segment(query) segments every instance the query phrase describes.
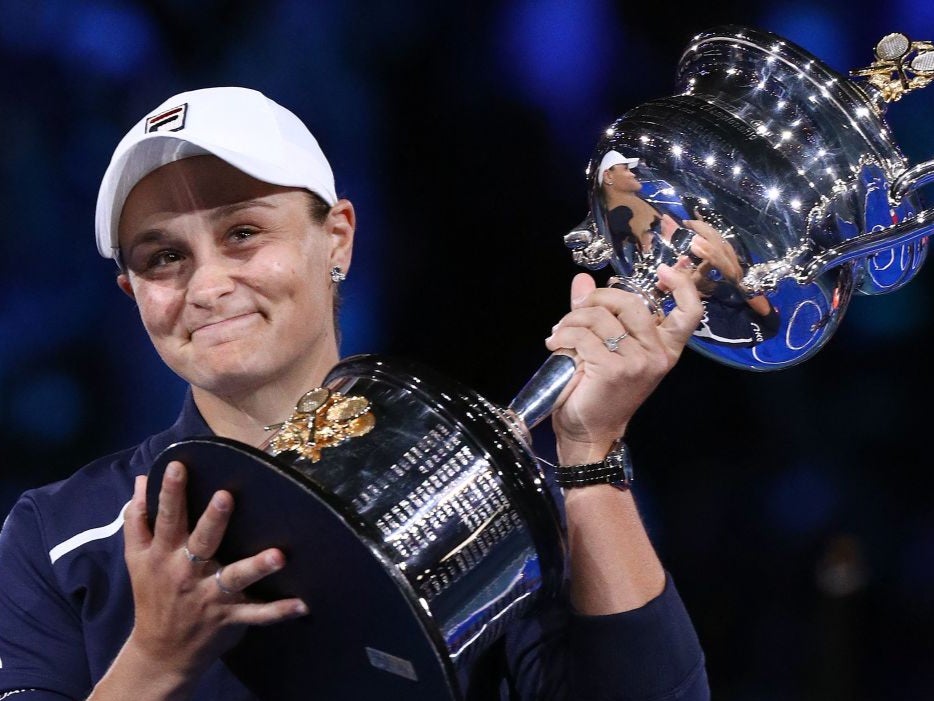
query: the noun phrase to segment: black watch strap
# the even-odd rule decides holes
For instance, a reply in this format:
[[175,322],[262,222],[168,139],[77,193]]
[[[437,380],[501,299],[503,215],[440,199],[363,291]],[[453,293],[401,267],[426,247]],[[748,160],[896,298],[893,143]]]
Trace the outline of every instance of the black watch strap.
[[563,489],[583,487],[600,484],[610,484],[621,489],[628,489],[633,480],[633,468],[629,450],[625,443],[621,439],[616,442],[608,455],[601,462],[564,466],[559,464],[556,468],[556,483]]

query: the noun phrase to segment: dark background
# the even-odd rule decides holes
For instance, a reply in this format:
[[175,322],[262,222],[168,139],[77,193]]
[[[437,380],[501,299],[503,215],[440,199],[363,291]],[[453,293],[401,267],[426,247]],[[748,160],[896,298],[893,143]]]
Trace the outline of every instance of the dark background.
[[[927,0],[886,2],[724,2],[691,4],[543,0],[490,3],[233,1],[92,2],[0,0],[0,193],[4,229],[0,239],[0,516],[23,490],[66,476],[94,457],[130,445],[173,420],[184,387],[155,357],[130,301],[113,284],[115,266],[95,253],[93,219],[97,188],[115,144],[135,122],[172,93],[212,85],[243,85],[261,90],[300,115],[320,140],[335,170],[339,194],[355,202],[359,222],[355,259],[344,289],[343,353],[374,352],[415,358],[468,384],[496,403],[506,404],[547,354],[542,341],[565,310],[574,267],[561,237],[587,214],[584,169],[602,130],[617,116],[649,99],[672,95],[677,61],[695,33],[726,22],[776,31],[843,72],[870,64],[874,43],[887,31],[903,31],[914,39],[934,39],[934,6]],[[758,374],[726,368],[689,350],[638,415],[628,435],[638,469],[638,498],[660,554],[677,581],[705,648],[715,699],[931,699],[934,607],[934,520],[928,451],[932,274],[924,268],[906,288],[888,295],[855,298],[838,333],[811,361],[779,372]],[[890,106],[886,117],[904,154],[915,164],[934,156],[934,87]]]

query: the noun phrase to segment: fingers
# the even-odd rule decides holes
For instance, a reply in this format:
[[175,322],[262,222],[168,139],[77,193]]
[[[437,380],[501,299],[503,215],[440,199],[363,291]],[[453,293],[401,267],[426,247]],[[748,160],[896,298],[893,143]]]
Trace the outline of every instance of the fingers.
[[223,567],[217,577],[220,588],[229,592],[240,592],[271,574],[280,570],[284,567],[286,561],[283,552],[276,548],[271,548],[251,557],[235,562]]
[[553,351],[573,349],[583,358],[594,358],[610,350],[604,341],[633,333],[634,328],[648,328],[652,327],[651,316],[641,299],[612,288],[597,289],[595,281],[589,274],[581,273],[574,277],[571,286],[571,311],[553,329],[553,334],[546,339],[546,347]]
[[554,333],[546,339],[546,347],[553,351],[568,349],[574,350],[577,358],[584,361],[593,361],[602,359],[611,351],[605,341],[609,339],[618,339],[616,354],[621,355],[626,352],[625,343],[628,337],[621,324],[617,320],[616,325],[616,332],[605,335],[586,326],[566,326],[558,327]]
[[166,467],[163,476],[159,497],[159,502],[154,531],[155,539],[171,548],[180,547],[187,537],[188,533],[188,525],[186,495],[187,474],[183,465],[177,461],[172,461]]
[[659,325],[658,317],[652,314],[640,295],[609,287],[596,289],[592,278],[586,274],[577,275],[572,283],[572,310],[556,326],[545,343],[549,350],[574,349],[583,357],[596,358],[608,349],[604,341],[628,334],[618,345],[619,353],[625,353],[629,336],[649,351],[657,345],[659,332],[665,334],[664,343],[670,349],[678,353],[696,328],[703,314],[703,305],[691,275],[692,266],[687,258],[683,258],[673,267],[662,265],[658,266],[659,289],[672,294],[676,305]]
[[718,231],[712,225],[705,221],[697,219],[688,219],[683,220],[683,224],[705,239],[710,240],[720,239],[721,237]]
[[613,338],[623,334],[626,330],[618,317],[608,308],[601,306],[590,306],[590,301],[585,301],[586,306],[580,308],[568,314],[554,327],[552,335],[546,341],[546,346],[551,350],[575,348],[579,341],[583,339],[585,334],[590,334],[598,344],[602,345],[604,339]]
[[571,308],[574,309],[579,307],[596,288],[596,283],[592,276],[586,273],[579,273],[572,279],[571,288]]
[[[233,497],[226,489],[215,492],[191,533],[188,532],[187,502],[185,493],[187,474],[184,465],[176,460],[166,466],[160,491],[158,512],[156,520],[154,540],[179,553],[183,553],[188,561],[184,564],[199,578],[206,578],[213,575],[220,566],[202,569],[193,566],[203,565],[213,559],[225,535],[234,507]],[[222,568],[224,579],[216,581],[216,586],[238,593],[268,575],[281,569],[285,564],[285,556],[279,549],[270,549]],[[145,513],[145,479],[138,482],[134,503],[141,499],[141,508]]]
[[[636,337],[653,334],[657,319],[650,311],[644,300],[640,295],[615,288],[609,287],[595,290],[580,306],[577,311],[580,319],[585,319],[584,309],[602,310],[622,324],[623,329]],[[610,328],[604,324],[600,329],[600,337],[605,338],[617,335],[623,331],[614,326]],[[574,323],[571,317],[576,313],[572,312],[563,319],[561,323]]]
[[283,552],[276,548],[270,548],[256,555],[219,568],[214,575],[215,586],[222,601],[229,600],[232,605],[231,620],[240,623],[262,625],[307,614],[308,606],[298,598],[283,599],[270,602],[245,601],[243,592],[249,587],[283,568],[287,562]]
[[710,241],[699,235],[694,237],[691,243],[690,250],[696,257],[703,259],[710,259],[714,254],[716,249],[713,246]]
[[225,490],[220,490],[214,494],[187,540],[187,546],[191,554],[205,560],[212,558],[221,544],[232,514],[234,503],[232,495]]
[[690,271],[680,260],[678,265],[673,268],[663,264],[658,267],[659,287],[670,291],[675,301],[676,305],[669,313],[659,327],[661,331],[669,335],[674,343],[674,347],[683,346],[697,327],[703,315],[704,308],[697,289],[691,277]]
[[251,625],[267,625],[286,620],[303,616],[309,613],[308,607],[301,599],[292,598],[264,603],[250,603],[238,605],[236,613],[232,617],[236,623]]
[[133,496],[124,513],[124,532],[125,548],[128,552],[145,548],[151,542],[152,536],[149,526],[146,499],[147,476],[136,476]]
[[187,471],[181,463],[174,461],[167,464],[159,490],[159,504],[153,531],[149,529],[146,508],[147,477],[137,478],[133,497],[125,513],[125,558],[133,589],[135,616],[133,638],[142,649],[157,651],[156,658],[180,660],[185,669],[207,649],[226,649],[241,624],[263,625],[307,614],[307,606],[295,597],[269,602],[253,601],[246,589],[286,566],[285,554],[279,549],[265,550],[256,555],[222,565],[214,558],[228,528],[234,505],[233,495],[223,489],[215,493],[189,535],[186,497]]
[[678,229],[678,223],[667,213],[662,216],[660,228],[661,234],[666,240],[670,240],[675,231]]
[[200,517],[193,531],[189,535],[186,491],[187,481],[187,472],[185,466],[176,460],[166,465],[160,490],[158,511],[155,523],[154,538],[167,549],[179,549],[187,548],[193,562],[208,560],[212,558],[220,545],[229,522],[233,507],[233,496],[223,489],[215,493]]
[[690,252],[697,257],[704,260],[713,260],[715,264],[723,256],[719,253],[726,244],[719,232],[707,222],[699,220],[686,220],[682,223],[697,234],[691,239]]

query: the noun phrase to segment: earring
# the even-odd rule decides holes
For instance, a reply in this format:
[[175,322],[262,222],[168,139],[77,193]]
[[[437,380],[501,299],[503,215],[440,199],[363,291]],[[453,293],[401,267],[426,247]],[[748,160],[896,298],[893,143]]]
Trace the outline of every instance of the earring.
[[330,276],[332,283],[338,283],[343,282],[346,278],[346,274],[342,271],[340,266],[333,266],[330,271]]

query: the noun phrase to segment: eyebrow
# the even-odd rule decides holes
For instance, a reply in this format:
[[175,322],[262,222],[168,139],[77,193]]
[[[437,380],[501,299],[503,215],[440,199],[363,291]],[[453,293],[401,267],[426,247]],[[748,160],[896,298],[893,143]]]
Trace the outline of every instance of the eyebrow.
[[[211,220],[215,222],[238,212],[256,207],[275,209],[277,205],[261,199],[249,199],[214,208],[209,215]],[[127,257],[131,255],[133,250],[139,246],[154,243],[159,243],[171,237],[164,230],[160,229],[145,230],[134,237],[127,249]]]
[[262,199],[250,199],[218,207],[212,210],[210,217],[214,220],[220,219],[240,211],[256,207],[261,207],[271,209],[277,208],[277,205]]
[[127,254],[131,253],[136,247],[143,245],[160,242],[168,237],[166,233],[160,229],[153,229],[142,232],[134,237],[127,248]]

